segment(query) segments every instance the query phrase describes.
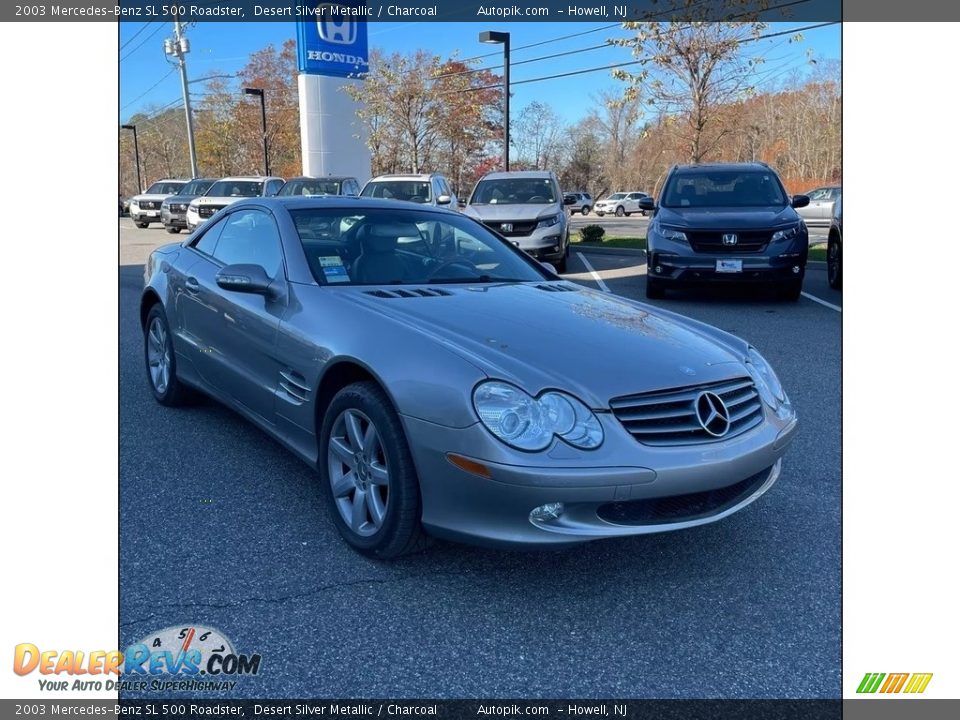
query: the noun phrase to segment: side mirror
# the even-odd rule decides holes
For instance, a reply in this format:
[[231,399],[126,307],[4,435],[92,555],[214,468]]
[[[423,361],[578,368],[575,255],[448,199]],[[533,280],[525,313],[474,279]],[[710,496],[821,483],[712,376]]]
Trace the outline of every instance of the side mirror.
[[223,267],[216,275],[216,282],[219,287],[230,291],[268,296],[272,296],[273,292],[271,286],[273,282],[262,266],[251,264],[234,264]]
[[653,199],[654,198],[648,197],[641,198],[638,202],[638,208],[642,210],[652,211],[656,209],[656,205]]
[[438,196],[436,201],[438,205],[450,205],[452,198],[448,195],[444,194]]
[[793,195],[791,201],[791,206],[796,209],[801,208],[808,206],[810,202],[810,198],[806,195]]
[[555,276],[557,273],[556,268],[551,264],[547,262],[540,262],[542,268],[548,272],[551,276]]

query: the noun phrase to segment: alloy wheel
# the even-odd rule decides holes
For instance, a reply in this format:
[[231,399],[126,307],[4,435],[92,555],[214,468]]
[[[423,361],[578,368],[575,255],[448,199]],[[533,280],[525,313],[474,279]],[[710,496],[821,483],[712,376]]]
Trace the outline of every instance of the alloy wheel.
[[379,531],[385,521],[389,502],[389,470],[381,436],[373,422],[361,411],[352,408],[343,411],[334,422],[328,443],[328,470],[334,500],[342,519],[351,530],[358,535],[368,537]]
[[160,318],[154,317],[149,326],[147,342],[147,358],[151,383],[158,394],[162,395],[166,392],[170,379],[171,357],[166,328]]

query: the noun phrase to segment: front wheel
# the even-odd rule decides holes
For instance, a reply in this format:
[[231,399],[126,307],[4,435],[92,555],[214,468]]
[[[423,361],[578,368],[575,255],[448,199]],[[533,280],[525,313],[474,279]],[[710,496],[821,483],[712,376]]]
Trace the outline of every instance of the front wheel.
[[589,214],[590,208],[587,206],[583,206],[581,209],[581,213],[584,217],[585,216]]
[[780,299],[788,301],[798,301],[801,295],[802,289],[802,278],[798,278],[789,280],[777,288],[777,294]]
[[616,208],[615,215],[618,217],[623,217],[625,214],[624,207],[620,206]]
[[347,386],[336,395],[326,413],[320,435],[321,450],[319,467],[323,489],[332,518],[340,534],[351,547],[362,554],[379,559],[392,559],[423,548],[430,542],[420,524],[421,504],[418,478],[399,418],[383,390],[374,382],[359,382]]
[[602,217],[606,214],[604,212],[598,211],[596,213],[598,217]]
[[838,242],[831,240],[828,245],[827,260],[827,268],[828,284],[833,289],[842,290],[842,248]]
[[168,227],[167,226],[166,231],[171,234],[179,234],[180,232],[180,228],[178,227]]
[[143,222],[135,222],[136,227],[141,229],[145,229],[149,227],[149,223]]

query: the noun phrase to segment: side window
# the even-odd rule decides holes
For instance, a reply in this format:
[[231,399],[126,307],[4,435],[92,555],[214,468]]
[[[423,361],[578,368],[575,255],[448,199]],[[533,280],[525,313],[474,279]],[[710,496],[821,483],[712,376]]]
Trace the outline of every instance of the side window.
[[242,263],[259,265],[264,268],[270,277],[276,277],[282,263],[282,253],[279,233],[272,217],[260,210],[248,209],[235,212],[229,215],[223,223],[223,229],[213,255],[220,262],[226,265]]
[[217,244],[226,220],[221,219],[205,231],[197,241],[193,243],[193,247],[200,252],[210,256],[214,256]]
[[439,178],[440,182],[441,189],[441,193],[452,197],[453,194],[445,177]]
[[271,196],[275,195],[279,190],[282,186],[282,182],[278,180],[271,180],[267,182],[266,189],[266,195]]
[[818,201],[827,199],[829,192],[830,191],[822,189],[818,189],[812,192],[811,192],[809,196],[811,201]]

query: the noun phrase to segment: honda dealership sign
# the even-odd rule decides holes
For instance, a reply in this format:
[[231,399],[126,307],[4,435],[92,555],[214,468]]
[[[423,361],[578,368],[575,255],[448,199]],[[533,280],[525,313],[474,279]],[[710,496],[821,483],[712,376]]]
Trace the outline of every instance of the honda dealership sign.
[[355,77],[366,71],[368,58],[366,21],[362,19],[366,16],[367,9],[365,0],[342,0],[342,2],[318,2],[306,9],[311,19],[298,21],[298,44],[299,68],[302,73],[344,77]]

